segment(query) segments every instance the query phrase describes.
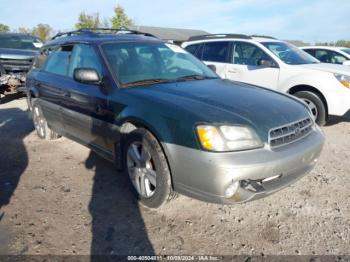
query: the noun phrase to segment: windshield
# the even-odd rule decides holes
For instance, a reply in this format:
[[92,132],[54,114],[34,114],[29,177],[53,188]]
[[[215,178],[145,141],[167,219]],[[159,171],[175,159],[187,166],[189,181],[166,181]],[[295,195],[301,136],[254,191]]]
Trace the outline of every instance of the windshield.
[[271,51],[286,64],[295,65],[306,64],[319,63],[319,61],[307,53],[294,46],[291,44],[283,42],[263,42],[265,43],[261,43]]
[[27,35],[13,34],[0,34],[0,48],[22,49],[31,50],[37,50],[42,46],[42,42],[39,38]]
[[152,84],[163,82],[180,81],[199,80],[218,77],[214,72],[196,58],[180,47],[172,44],[143,42],[139,43],[131,42],[133,43],[109,43],[102,45],[103,51],[114,74],[117,79],[124,87],[129,86]]
[[340,50],[342,50],[342,51],[350,55],[350,48],[344,48]]

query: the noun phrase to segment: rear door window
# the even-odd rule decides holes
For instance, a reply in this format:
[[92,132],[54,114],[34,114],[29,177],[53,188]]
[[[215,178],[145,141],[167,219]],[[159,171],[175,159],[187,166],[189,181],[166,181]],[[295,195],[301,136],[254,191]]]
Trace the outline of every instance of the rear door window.
[[78,44],[76,45],[75,45],[71,56],[68,76],[73,78],[74,70],[77,68],[84,68],[95,69],[98,73],[101,78],[102,74],[102,65],[99,57],[92,46],[91,45],[83,44]]
[[66,76],[68,72],[68,69],[70,56],[72,52],[73,46],[61,46],[56,49],[51,51],[48,57],[44,66],[43,65],[43,70],[47,72],[59,75]]
[[202,60],[206,61],[217,62],[228,63],[229,61],[228,57],[229,57],[230,42],[226,41],[220,41],[216,42],[206,42],[204,45]]

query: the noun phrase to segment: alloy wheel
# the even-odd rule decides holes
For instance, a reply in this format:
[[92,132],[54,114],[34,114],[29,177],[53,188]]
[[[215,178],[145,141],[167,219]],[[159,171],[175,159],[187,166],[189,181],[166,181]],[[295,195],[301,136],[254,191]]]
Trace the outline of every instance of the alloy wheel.
[[310,100],[305,98],[303,98],[303,100],[308,106],[311,111],[314,118],[314,120],[316,120],[318,116],[318,110],[316,104]]
[[41,137],[45,137],[45,120],[42,115],[40,109],[36,106],[35,105],[33,112],[33,120],[35,128],[38,133]]
[[127,153],[127,166],[129,175],[133,185],[137,191],[139,195],[145,198],[151,198],[155,192],[156,188],[156,172],[154,164],[152,158],[151,154],[147,147],[140,142],[136,141],[129,145]]

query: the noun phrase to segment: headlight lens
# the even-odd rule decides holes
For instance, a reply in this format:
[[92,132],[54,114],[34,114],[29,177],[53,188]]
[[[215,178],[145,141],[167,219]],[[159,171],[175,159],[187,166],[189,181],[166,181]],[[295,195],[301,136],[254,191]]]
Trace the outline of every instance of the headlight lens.
[[335,74],[335,76],[340,83],[344,86],[348,88],[350,88],[350,76],[338,74]]
[[202,126],[197,126],[197,131],[199,139],[203,148],[210,151],[224,151],[224,141],[218,130],[215,126],[208,126],[200,125]]
[[221,152],[226,151],[235,151],[251,149],[256,148],[263,147],[263,144],[259,138],[253,130],[247,127],[241,126],[232,126],[224,125],[220,126],[204,125],[198,125],[197,128],[197,133],[201,144],[204,149],[211,151]]

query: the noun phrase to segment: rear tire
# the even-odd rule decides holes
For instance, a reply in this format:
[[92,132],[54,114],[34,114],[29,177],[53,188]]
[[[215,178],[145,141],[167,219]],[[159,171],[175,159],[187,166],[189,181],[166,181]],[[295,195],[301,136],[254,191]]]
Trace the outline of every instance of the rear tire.
[[37,101],[38,100],[33,99],[32,102],[32,115],[33,121],[37,134],[40,139],[50,140],[54,140],[60,138],[60,135],[52,130],[53,129],[50,129],[45,118],[41,108]]
[[293,94],[297,97],[303,100],[309,107],[313,114],[315,122],[319,125],[322,126],[326,124],[327,118],[327,112],[325,104],[322,99],[319,95],[313,92],[307,91],[300,91]]
[[151,208],[158,208],[175,197],[176,195],[172,188],[170,170],[164,153],[157,139],[149,132],[142,127],[131,132],[127,137],[124,145],[124,158],[126,171],[129,176],[133,192],[134,192],[140,202],[145,206]]

